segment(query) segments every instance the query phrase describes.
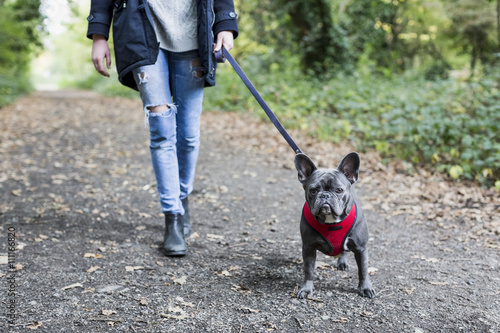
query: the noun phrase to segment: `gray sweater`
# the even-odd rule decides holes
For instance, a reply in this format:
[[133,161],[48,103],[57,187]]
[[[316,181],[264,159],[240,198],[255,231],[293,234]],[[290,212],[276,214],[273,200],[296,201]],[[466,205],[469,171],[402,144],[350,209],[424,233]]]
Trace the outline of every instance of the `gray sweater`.
[[197,34],[197,9],[195,0],[147,0],[151,10],[156,34],[161,48],[175,52],[183,52],[198,49]]

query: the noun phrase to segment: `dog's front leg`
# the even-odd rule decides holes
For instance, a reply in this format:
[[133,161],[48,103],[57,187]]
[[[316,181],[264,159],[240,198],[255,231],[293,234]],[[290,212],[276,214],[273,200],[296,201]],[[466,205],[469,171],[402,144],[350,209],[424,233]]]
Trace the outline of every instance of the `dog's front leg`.
[[349,269],[349,268],[346,257],[346,252],[342,252],[342,253],[337,262],[337,269],[340,271],[345,271]]
[[358,268],[359,283],[358,287],[360,295],[364,297],[372,298],[375,296],[375,292],[370,281],[368,271],[368,254],[366,249],[357,249],[354,253]]
[[313,282],[314,276],[314,272],[316,257],[316,249],[307,248],[303,245],[302,253],[303,257],[304,271],[305,274],[304,283],[300,289],[297,293],[297,298],[301,298],[312,297],[314,290]]

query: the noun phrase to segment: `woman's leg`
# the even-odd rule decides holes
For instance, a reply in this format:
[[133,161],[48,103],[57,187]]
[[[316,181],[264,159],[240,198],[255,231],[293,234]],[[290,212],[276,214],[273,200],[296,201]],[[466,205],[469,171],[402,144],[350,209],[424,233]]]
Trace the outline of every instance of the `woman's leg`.
[[201,61],[198,56],[197,50],[180,53],[169,53],[169,62],[171,74],[171,84],[173,97],[178,109],[177,116],[177,142],[176,146],[179,169],[180,199],[185,213],[181,217],[184,230],[184,236],[189,237],[192,229],[190,219],[188,196],[193,191],[193,184],[195,176],[195,171],[200,145],[200,119],[202,108],[204,81],[205,74],[201,65]]
[[198,57],[198,50],[180,53],[169,53],[168,61],[171,74],[171,86],[174,101],[177,107],[177,143],[176,143],[179,172],[180,198],[183,200],[192,192],[195,175],[195,171],[200,145],[200,118],[202,111],[204,81],[204,75],[199,56]]
[[171,74],[169,70],[167,51],[161,50],[157,61],[154,65],[148,66],[144,66],[134,70],[134,74],[140,93],[143,102],[146,121],[149,125],[150,135],[150,149],[153,167],[157,183],[157,188],[159,195],[162,211],[171,214],[184,214],[180,198],[179,169],[179,164],[177,158],[177,132],[176,117],[177,109],[172,100],[172,94],[169,79]]

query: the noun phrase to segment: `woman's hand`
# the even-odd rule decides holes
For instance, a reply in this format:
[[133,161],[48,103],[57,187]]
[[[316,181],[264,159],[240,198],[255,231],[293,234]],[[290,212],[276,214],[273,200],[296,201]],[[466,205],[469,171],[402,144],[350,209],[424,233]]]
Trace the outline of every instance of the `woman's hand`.
[[234,41],[233,32],[231,31],[222,31],[217,34],[217,42],[214,46],[214,53],[218,51],[222,48],[222,44],[229,52],[233,47],[233,39]]
[[91,57],[92,61],[97,72],[104,76],[108,77],[110,76],[105,67],[104,63],[104,59],[106,59],[106,66],[109,70],[111,67],[111,63],[110,50],[106,40],[104,36],[93,34],[93,43]]

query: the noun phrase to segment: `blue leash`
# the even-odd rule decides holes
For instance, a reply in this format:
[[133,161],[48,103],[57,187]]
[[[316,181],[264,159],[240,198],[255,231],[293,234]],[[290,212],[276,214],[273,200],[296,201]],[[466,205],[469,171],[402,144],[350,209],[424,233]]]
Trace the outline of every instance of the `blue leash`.
[[290,146],[296,154],[302,153],[301,149],[297,145],[292,139],[274,114],[261,96],[235,60],[227,50],[226,50],[224,46],[219,51],[215,52],[215,58],[218,63],[223,63],[227,59],[237,73],[239,75],[243,82],[250,91],[272,122]]

